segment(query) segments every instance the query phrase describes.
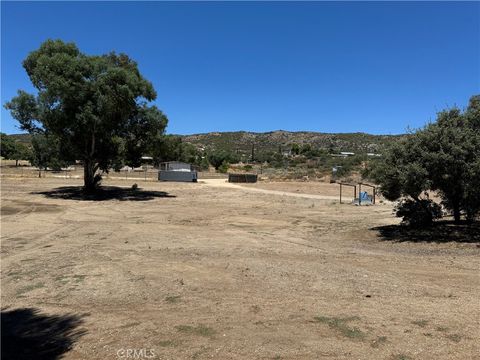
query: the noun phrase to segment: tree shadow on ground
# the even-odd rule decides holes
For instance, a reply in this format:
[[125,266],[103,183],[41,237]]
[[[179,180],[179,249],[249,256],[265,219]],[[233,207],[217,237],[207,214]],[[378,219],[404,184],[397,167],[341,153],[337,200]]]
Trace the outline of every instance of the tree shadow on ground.
[[47,315],[41,314],[39,310],[30,308],[23,308],[19,309],[2,309],[1,314],[1,360],[52,360],[61,359],[65,353],[69,351],[77,340],[87,332],[77,328],[83,323],[82,316],[69,314],[63,315]]
[[52,190],[39,192],[33,192],[30,194],[38,194],[43,195],[49,198],[58,199],[76,200],[95,201],[117,200],[124,201],[145,201],[152,200],[156,198],[173,198],[177,196],[171,195],[166,192],[160,191],[143,190],[140,188],[135,189],[110,186],[103,186],[91,194],[85,194],[82,186],[70,186],[68,187],[60,187]]
[[427,242],[444,243],[448,242],[469,243],[480,243],[480,222],[454,224],[453,221],[439,221],[430,226],[422,228],[414,228],[403,225],[388,225],[375,227],[371,229],[379,233],[381,240],[388,241],[407,242],[405,241],[416,242]]

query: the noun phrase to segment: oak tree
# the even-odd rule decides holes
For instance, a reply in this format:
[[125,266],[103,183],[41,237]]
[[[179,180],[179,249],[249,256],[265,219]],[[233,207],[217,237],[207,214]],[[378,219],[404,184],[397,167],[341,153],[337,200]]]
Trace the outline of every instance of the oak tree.
[[166,116],[155,106],[148,104],[156,98],[156,93],[151,83],[142,76],[135,61],[125,54],[88,55],[81,52],[74,43],[66,43],[60,40],[47,40],[36,50],[30,53],[22,63],[36,91],[33,95],[19,89],[18,95],[5,105],[20,124],[22,129],[34,134],[41,134],[58,142],[60,156],[82,161],[84,168],[84,188],[87,193],[95,190],[101,179],[99,171],[106,171],[120,158],[133,165],[137,164],[140,158],[152,140],[163,135],[167,122]]

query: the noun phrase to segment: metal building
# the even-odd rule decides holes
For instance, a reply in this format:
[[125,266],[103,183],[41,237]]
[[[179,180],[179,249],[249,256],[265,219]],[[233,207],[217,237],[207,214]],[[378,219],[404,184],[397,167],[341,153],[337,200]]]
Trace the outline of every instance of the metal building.
[[165,162],[160,164],[160,169],[158,175],[158,181],[166,181],[189,182],[197,182],[197,172],[194,167],[190,164],[185,163],[176,161],[169,162]]

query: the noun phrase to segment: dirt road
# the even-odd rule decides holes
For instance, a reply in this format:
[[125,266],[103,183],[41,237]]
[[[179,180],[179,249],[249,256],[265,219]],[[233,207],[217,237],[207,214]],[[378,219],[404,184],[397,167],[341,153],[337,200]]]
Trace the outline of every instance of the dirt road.
[[[287,191],[266,189],[261,187],[257,187],[251,184],[240,184],[230,183],[224,179],[204,179],[199,182],[209,186],[227,188],[239,190],[243,191],[254,192],[271,195],[281,196],[285,196],[301,198],[321,200],[328,200],[339,201],[339,195],[331,196],[333,195],[321,195],[309,193],[303,193]],[[351,196],[344,196],[343,200],[352,202],[353,197]],[[331,185],[330,193],[333,189],[336,185]],[[328,185],[326,184],[320,184],[323,185]]]

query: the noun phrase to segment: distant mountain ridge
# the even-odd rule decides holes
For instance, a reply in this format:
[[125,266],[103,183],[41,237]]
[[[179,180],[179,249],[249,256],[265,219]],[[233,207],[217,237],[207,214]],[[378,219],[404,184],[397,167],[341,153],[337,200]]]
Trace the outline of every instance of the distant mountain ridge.
[[[270,151],[287,150],[294,144],[304,145],[308,144],[315,148],[337,151],[365,152],[380,152],[389,143],[406,135],[375,135],[364,133],[326,133],[307,131],[301,131],[295,132],[280,130],[265,132],[260,133],[243,131],[227,132],[214,132],[185,135],[177,135],[184,141],[192,144],[199,148],[245,152],[250,152],[253,145],[256,151]],[[32,137],[28,134],[15,134],[9,135],[18,141],[29,145]]]
[[185,141],[200,147],[237,151],[250,151],[253,144],[257,151],[277,151],[279,148],[286,149],[290,148],[293,144],[297,144],[301,145],[308,144],[315,148],[339,151],[366,152],[379,152],[389,143],[406,135],[375,135],[364,133],[326,133],[306,131],[293,132],[281,130],[266,132],[261,133],[241,131],[231,132],[215,132],[187,135],[179,135]]

